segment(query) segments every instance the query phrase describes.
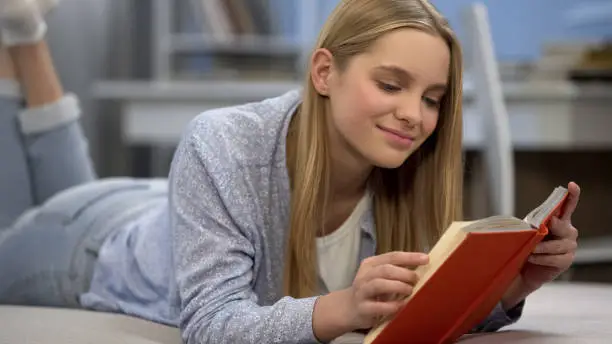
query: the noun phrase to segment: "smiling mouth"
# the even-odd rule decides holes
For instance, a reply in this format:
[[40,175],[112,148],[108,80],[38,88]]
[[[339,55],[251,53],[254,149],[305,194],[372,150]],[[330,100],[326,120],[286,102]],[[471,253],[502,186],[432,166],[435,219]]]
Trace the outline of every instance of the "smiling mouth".
[[391,129],[379,126],[376,127],[382,132],[384,137],[388,144],[396,149],[403,151],[411,149],[414,142],[414,138],[404,133]]
[[411,142],[415,140],[414,137],[412,137],[400,131],[383,127],[382,126],[378,126],[379,129],[387,133],[397,137],[399,139],[410,141],[412,141]]

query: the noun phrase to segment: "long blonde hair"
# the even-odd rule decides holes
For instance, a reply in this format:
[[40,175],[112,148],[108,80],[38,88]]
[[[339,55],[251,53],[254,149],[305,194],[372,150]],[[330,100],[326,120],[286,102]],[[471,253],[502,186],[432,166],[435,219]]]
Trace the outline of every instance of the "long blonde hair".
[[[351,58],[368,50],[378,38],[394,30],[405,28],[421,30],[442,37],[448,44],[451,54],[448,91],[442,101],[437,127],[432,136],[398,169],[375,168],[370,178],[373,193],[374,217],[376,226],[377,254],[392,251],[421,251],[434,244],[448,225],[462,216],[462,184],[463,180],[462,157],[462,53],[457,40],[445,19],[425,0],[341,0],[324,25],[314,48],[326,48],[332,53],[336,67],[342,72]],[[292,121],[287,139],[287,155],[291,189],[290,228],[284,274],[284,294],[299,298],[316,295],[318,285],[315,240],[323,224],[330,185],[330,163],[326,98],[318,94],[308,74],[303,91],[303,100]]]

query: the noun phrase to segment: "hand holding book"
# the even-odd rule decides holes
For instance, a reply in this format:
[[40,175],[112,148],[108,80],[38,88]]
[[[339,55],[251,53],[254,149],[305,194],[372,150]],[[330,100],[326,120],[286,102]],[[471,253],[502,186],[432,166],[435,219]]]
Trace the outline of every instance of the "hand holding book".
[[523,299],[546,283],[552,281],[569,268],[572,264],[577,246],[578,231],[572,224],[571,218],[577,206],[580,195],[580,187],[572,182],[568,184],[568,199],[558,214],[553,215],[550,222],[549,235],[535,247],[521,271],[502,299],[504,308],[508,309],[519,303]]

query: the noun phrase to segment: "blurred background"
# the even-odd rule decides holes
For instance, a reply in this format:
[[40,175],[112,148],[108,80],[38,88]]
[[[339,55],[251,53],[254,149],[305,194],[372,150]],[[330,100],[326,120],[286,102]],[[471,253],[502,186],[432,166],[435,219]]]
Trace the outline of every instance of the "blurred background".
[[[175,146],[187,122],[206,109],[272,97],[299,86],[311,45],[324,21],[338,0],[65,0],[49,17],[49,40],[60,75],[67,89],[78,94],[85,110],[83,121],[97,168],[101,176],[129,175],[138,177],[165,176]],[[447,18],[465,44],[466,66],[464,114],[466,175],[465,213],[468,219],[496,213],[490,190],[510,185],[511,211],[522,217],[545,198],[553,188],[574,179],[584,191],[574,224],[581,230],[582,249],[576,267],[568,278],[612,282],[612,72],[612,0],[544,0],[482,1],[488,13],[486,28],[472,28],[474,17],[466,16],[474,2],[467,0],[432,0]],[[471,58],[483,37],[490,37],[496,79],[500,87],[512,158],[510,182],[482,172],[487,164],[487,139],[491,135],[481,122],[489,113],[478,106],[478,100],[489,96],[477,77],[484,67]]]

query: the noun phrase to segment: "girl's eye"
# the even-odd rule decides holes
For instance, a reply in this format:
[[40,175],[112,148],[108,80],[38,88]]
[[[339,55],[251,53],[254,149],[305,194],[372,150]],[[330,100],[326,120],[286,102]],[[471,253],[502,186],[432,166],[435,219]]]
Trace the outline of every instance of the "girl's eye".
[[424,101],[428,107],[434,108],[438,108],[440,104],[441,103],[437,100],[432,98],[426,97],[424,97]]
[[388,83],[382,82],[378,82],[378,87],[383,91],[389,93],[394,93],[399,91],[402,89],[399,87]]

